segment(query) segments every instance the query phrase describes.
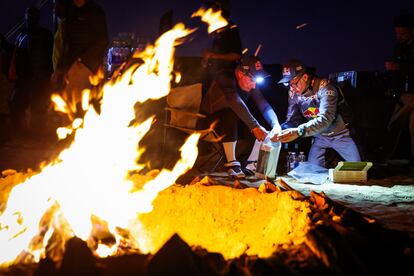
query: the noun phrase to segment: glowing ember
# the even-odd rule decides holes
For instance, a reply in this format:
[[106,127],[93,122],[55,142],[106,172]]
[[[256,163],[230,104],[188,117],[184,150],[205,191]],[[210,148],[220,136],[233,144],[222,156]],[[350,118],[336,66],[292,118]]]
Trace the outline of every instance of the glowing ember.
[[206,10],[204,8],[200,8],[200,9],[193,13],[191,17],[201,17],[201,20],[209,25],[208,28],[208,33],[211,33],[226,26],[228,24],[227,20],[223,17],[221,11],[214,12],[213,9],[210,8]]
[[303,28],[308,25],[308,23],[304,23],[299,25],[298,26],[297,24],[296,29],[300,29]]
[[[74,141],[70,147],[62,152],[54,163],[43,168],[42,172],[17,185],[10,193],[6,207],[0,218],[0,242],[2,249],[0,255],[0,264],[6,264],[15,261],[38,261],[45,253],[45,247],[51,243],[57,247],[71,237],[77,236],[88,242],[93,246],[95,241],[88,240],[93,232],[109,232],[114,238],[117,245],[128,235],[128,245],[144,252],[148,250],[139,246],[148,242],[138,241],[140,224],[136,219],[138,214],[152,211],[152,202],[157,196],[159,192],[173,184],[178,177],[192,167],[197,156],[197,147],[198,135],[191,136],[182,147],[181,159],[177,163],[172,171],[163,170],[140,190],[132,192],[133,184],[127,177],[129,172],[140,168],[136,162],[142,150],[138,149],[139,142],[151,127],[153,117],[138,125],[130,126],[131,121],[135,118],[134,106],[136,102],[144,102],[149,99],[155,99],[165,96],[169,92],[172,75],[174,47],[177,39],[190,34],[183,24],[179,24],[159,38],[154,47],[149,47],[139,56],[145,61],[141,66],[135,65],[129,69],[113,84],[106,84],[103,89],[100,115],[89,104],[90,91],[83,94],[82,106],[85,111],[84,119],[76,118],[70,126],[59,130],[62,138],[75,131]],[[57,110],[68,113],[70,109],[62,98],[54,96],[53,100],[57,105]],[[116,245],[112,249],[106,249],[100,244],[97,251],[105,255],[112,254]],[[134,232],[126,234],[130,226],[134,225]],[[56,237],[59,232],[60,239]]]

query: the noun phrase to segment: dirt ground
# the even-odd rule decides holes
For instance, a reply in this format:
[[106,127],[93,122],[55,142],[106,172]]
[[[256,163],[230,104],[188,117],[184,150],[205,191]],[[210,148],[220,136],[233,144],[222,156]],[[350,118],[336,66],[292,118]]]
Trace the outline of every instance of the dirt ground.
[[[328,181],[321,185],[307,184],[298,182],[290,176],[280,176],[293,188],[308,196],[311,191],[324,192],[328,197],[362,213],[373,217],[386,226],[390,228],[407,232],[414,240],[414,171],[404,166],[393,165],[379,168],[373,167],[367,183],[359,183],[339,184]],[[52,146],[45,143],[29,141],[24,141],[19,143],[3,143],[0,147],[0,171],[7,169],[14,169],[18,171],[24,171],[29,168],[36,170],[43,161],[48,161],[52,160],[59,150],[56,149],[56,145]],[[224,184],[231,182],[224,173],[214,173],[209,175]],[[260,185],[260,181],[256,179],[242,182],[253,187]]]

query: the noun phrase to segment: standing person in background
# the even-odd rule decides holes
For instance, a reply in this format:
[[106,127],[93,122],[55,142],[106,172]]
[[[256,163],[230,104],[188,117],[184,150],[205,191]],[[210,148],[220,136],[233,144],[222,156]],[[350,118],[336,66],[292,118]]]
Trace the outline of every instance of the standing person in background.
[[282,131],[272,139],[280,142],[287,143],[302,137],[314,136],[314,140],[309,153],[308,158],[309,162],[325,168],[325,153],[327,148],[331,148],[338,152],[345,161],[360,161],[360,155],[357,147],[351,136],[348,128],[337,108],[338,100],[339,95],[335,88],[324,79],[318,78],[305,67],[300,61],[294,60],[285,65],[283,69],[283,77],[278,83],[289,83],[288,111],[286,121],[282,125]]
[[242,45],[238,27],[233,22],[229,21],[231,8],[231,4],[229,0],[218,0],[214,1],[209,1],[205,2],[206,7],[213,9],[214,12],[220,11],[222,16],[229,22],[225,27],[216,30],[210,34],[212,45],[210,49],[205,49],[203,52],[203,62],[207,67],[207,78],[206,87],[209,87],[211,83],[215,78],[223,76],[229,72],[233,73],[242,54]]
[[[231,9],[231,4],[229,0],[205,1],[205,6],[212,9],[215,12],[221,12],[221,15],[229,22],[226,26],[216,30],[210,34],[212,44],[211,48],[203,50],[203,62],[207,67],[207,79],[204,85],[207,90],[201,106],[201,111],[210,115],[210,118],[218,119],[218,133],[225,136],[222,141],[224,151],[227,161],[224,166],[230,176],[240,178],[245,177],[241,164],[236,158],[236,147],[238,136],[238,112],[230,110],[234,108],[246,115],[242,118],[248,118],[255,122],[248,126],[256,128],[261,140],[264,139],[267,133],[263,128],[259,128],[257,122],[250,113],[239,95],[235,78],[235,70],[242,55],[242,49],[241,40],[238,28],[233,22],[229,21]],[[215,101],[221,101],[220,105]]]
[[410,167],[414,167],[414,81],[414,16],[409,14],[404,14],[394,18],[394,29],[397,41],[394,53],[394,60],[385,62],[385,67],[391,76],[391,89],[393,94],[395,94],[398,100],[388,126],[389,133],[386,140],[385,147],[386,155],[385,159],[389,158],[397,144],[393,138],[399,138],[402,129],[408,124],[411,140],[411,148]]
[[[26,10],[25,16],[26,26],[19,34],[17,38],[15,48],[10,66],[9,74],[9,78],[15,80],[14,87],[9,102],[13,136],[15,138],[27,138],[30,129],[32,135],[38,136],[42,134],[43,128],[46,118],[50,95],[50,89],[49,82],[52,71],[52,59],[53,37],[51,32],[39,25],[40,15],[40,11],[35,7],[31,7]],[[30,109],[31,118],[27,118],[26,113]]]
[[75,112],[77,111],[76,105],[81,102],[81,94],[83,90],[91,87],[89,80],[89,76],[94,75],[102,63],[103,59],[108,43],[108,36],[105,11],[97,4],[90,0],[73,0],[73,8],[66,18],[63,33],[63,51],[57,63],[56,69],[52,78],[55,87],[60,87],[59,82],[64,80],[63,86],[66,94],[65,97],[68,100]]
[[53,59],[53,68],[55,72],[57,69],[58,63],[61,57],[64,50],[64,45],[63,36],[65,25],[65,21],[69,14],[73,6],[72,0],[56,0],[54,4],[54,12],[57,22],[56,31],[54,36]]

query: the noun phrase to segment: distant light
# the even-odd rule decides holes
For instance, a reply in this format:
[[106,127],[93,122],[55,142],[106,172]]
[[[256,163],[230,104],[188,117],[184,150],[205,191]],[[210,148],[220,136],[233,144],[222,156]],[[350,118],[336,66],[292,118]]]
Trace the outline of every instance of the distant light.
[[289,84],[290,83],[286,82],[282,84],[286,87],[290,86],[289,85]]
[[255,82],[259,84],[263,83],[264,82],[264,78],[260,76],[259,76],[255,78]]

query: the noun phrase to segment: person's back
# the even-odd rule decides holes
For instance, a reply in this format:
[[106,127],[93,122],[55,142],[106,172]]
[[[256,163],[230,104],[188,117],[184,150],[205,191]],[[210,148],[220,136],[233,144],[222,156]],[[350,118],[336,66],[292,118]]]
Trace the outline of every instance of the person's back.
[[[234,23],[230,22],[227,26],[211,34],[213,39],[212,44],[212,52],[223,55],[231,53],[241,54],[241,43],[239,31],[237,26]],[[215,59],[210,59],[210,70],[214,70],[215,72],[219,72],[224,70],[233,72],[237,65],[237,62],[233,60]]]
[[56,24],[56,28],[54,36],[54,41],[52,58],[53,62],[53,70],[56,71],[59,62],[63,54],[64,50],[64,38],[63,38],[66,21],[67,16],[68,16],[73,8],[73,4],[71,0],[58,0],[54,2],[54,14],[57,20]]
[[77,107],[80,103],[84,89],[90,89],[91,85],[88,77],[96,73],[98,68],[102,65],[104,56],[108,42],[108,38],[105,14],[102,8],[92,1],[86,0],[72,0],[73,5],[64,23],[64,27],[62,31],[63,43],[63,50],[57,62],[56,68],[52,77],[52,85],[61,92],[68,103],[74,114],[81,110]]
[[64,61],[66,68],[70,67],[71,64],[78,59],[81,59],[84,64],[94,73],[101,63],[107,46],[108,40],[106,21],[105,14],[101,7],[92,1],[87,1],[81,6],[76,6],[66,20],[65,27],[64,40],[67,45],[67,54]]
[[217,0],[213,1],[208,1],[204,4],[215,13],[220,13],[223,19],[227,21],[227,25],[210,33],[211,43],[211,48],[203,50],[203,59],[204,63],[207,67],[207,71],[208,75],[204,86],[208,87],[217,76],[226,77],[226,75],[231,75],[234,71],[240,58],[241,58],[242,50],[241,40],[238,27],[234,23],[229,20],[230,15],[231,5],[229,0]]

